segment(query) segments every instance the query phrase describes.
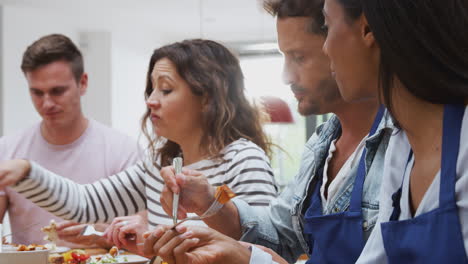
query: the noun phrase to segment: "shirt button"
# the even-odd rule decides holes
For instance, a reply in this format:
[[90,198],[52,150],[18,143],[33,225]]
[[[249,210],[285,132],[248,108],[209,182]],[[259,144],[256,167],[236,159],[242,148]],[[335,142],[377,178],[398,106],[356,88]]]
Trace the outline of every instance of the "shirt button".
[[367,221],[363,221],[363,228],[367,228],[368,226],[368,222]]

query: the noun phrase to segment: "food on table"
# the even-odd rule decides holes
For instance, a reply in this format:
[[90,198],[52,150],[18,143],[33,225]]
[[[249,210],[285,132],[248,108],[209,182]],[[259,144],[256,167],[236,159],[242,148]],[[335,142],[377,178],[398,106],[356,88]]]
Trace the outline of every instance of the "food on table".
[[85,250],[75,249],[62,254],[49,254],[49,264],[96,264],[113,263],[117,263],[128,262],[127,256],[119,256],[118,253],[119,249],[114,246],[109,250],[108,254],[96,256],[90,256]]
[[63,262],[51,262],[50,258],[48,262],[55,264],[85,264],[89,262],[90,256],[85,250],[78,249],[74,249],[62,254],[63,258]]
[[73,250],[71,254],[73,260],[78,263],[86,263],[86,259],[87,261],[90,257],[89,253],[88,255],[84,250]]
[[114,258],[108,254],[101,256],[93,257],[89,264],[97,264],[112,263],[127,262],[127,261],[126,257],[120,257]]
[[92,257],[90,264],[94,264],[111,263],[118,263],[123,261],[125,262],[127,261],[126,257],[120,256],[118,256],[119,250],[116,246],[114,246],[109,250],[108,254],[99,256]]
[[48,248],[46,246],[42,245],[35,244],[31,244],[27,246],[22,244],[18,245],[16,250],[19,251],[26,251],[43,250],[47,250]]
[[111,257],[116,257],[118,255],[119,249],[115,246],[113,246],[109,251],[109,255],[113,256]]
[[50,254],[48,258],[48,262],[51,264],[64,264],[65,262],[64,256],[62,254],[54,253],[55,254]]
[[6,251],[27,251],[44,250],[48,250],[47,246],[43,245],[35,244],[26,245],[22,244],[8,243],[3,243],[5,244],[1,246],[4,248],[4,251],[6,247]]
[[223,185],[216,188],[215,198],[219,203],[224,204],[226,203],[235,196],[234,192],[226,185]]
[[42,228],[41,227],[41,231],[45,233],[46,235],[44,238],[44,240],[50,241],[51,246],[50,249],[52,250],[56,250],[56,241],[58,240],[58,236],[56,228],[56,223],[52,218],[49,225]]
[[26,245],[20,245],[17,247],[17,251],[30,251],[28,250]]

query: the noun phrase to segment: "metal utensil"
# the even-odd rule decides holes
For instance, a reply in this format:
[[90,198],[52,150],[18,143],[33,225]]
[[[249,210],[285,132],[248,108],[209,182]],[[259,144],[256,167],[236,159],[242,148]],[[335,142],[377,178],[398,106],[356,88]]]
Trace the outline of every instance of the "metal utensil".
[[[177,217],[179,201],[179,197],[180,193],[178,194],[173,193],[173,208],[172,212],[173,216],[173,223],[174,225],[177,224]],[[173,159],[173,165],[175,172],[176,175],[182,172],[182,166],[183,162],[182,158],[178,157],[177,157]]]
[[80,236],[88,236],[92,235],[103,236],[104,234],[104,232],[100,232],[96,230],[95,229],[93,225],[86,225],[83,229],[80,234]]
[[191,220],[201,220],[208,217],[215,215],[224,205],[217,200],[219,199],[215,199],[213,203],[210,206],[202,215],[198,216],[199,215],[196,216],[188,217],[174,224],[174,226],[170,229],[173,229],[180,224],[186,221]]

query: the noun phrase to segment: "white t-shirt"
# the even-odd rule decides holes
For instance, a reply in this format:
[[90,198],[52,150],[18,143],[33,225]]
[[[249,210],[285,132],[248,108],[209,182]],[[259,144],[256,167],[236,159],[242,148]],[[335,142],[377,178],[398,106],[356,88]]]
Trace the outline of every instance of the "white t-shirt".
[[[383,242],[380,223],[384,222],[388,222],[393,210],[391,197],[401,186],[406,165],[410,149],[409,143],[405,133],[401,131],[391,137],[387,151],[385,163],[380,202],[379,219],[357,263],[387,263],[387,258]],[[468,157],[468,108],[465,108],[465,113],[462,125],[459,152],[456,171],[457,173],[457,178],[455,186],[456,200],[466,254],[468,254]],[[427,190],[415,214],[415,217],[435,209],[439,207],[440,170]],[[410,174],[411,170],[407,170],[403,183],[402,195],[400,203],[401,211],[399,220],[405,220],[411,218],[409,191]],[[412,168],[412,160],[407,168]]]
[[[121,171],[137,162],[142,154],[136,141],[125,135],[115,130],[105,126],[93,120],[89,120],[88,127],[82,135],[72,143],[64,145],[53,145],[47,142],[42,136],[39,123],[15,135],[0,138],[0,160],[6,160],[20,158],[31,160],[52,171],[80,183],[88,183],[93,182],[105,176],[109,176]],[[41,227],[48,225],[50,220],[62,221],[61,219],[37,206],[10,188],[6,188],[9,204],[8,210],[13,237],[12,241],[16,243],[28,244],[33,243],[43,243],[44,234],[40,231]]]
[[357,166],[361,158],[362,153],[364,149],[366,139],[369,137],[365,136],[354,151],[349,157],[343,165],[333,180],[330,184],[328,188],[328,195],[326,199],[325,195],[326,185],[328,181],[328,165],[330,161],[333,157],[333,154],[336,150],[336,139],[332,141],[329,149],[329,153],[324,165],[323,176],[323,181],[320,190],[322,204],[322,208],[327,208],[329,202],[334,200],[335,197],[343,187],[347,180],[350,175],[351,170]]

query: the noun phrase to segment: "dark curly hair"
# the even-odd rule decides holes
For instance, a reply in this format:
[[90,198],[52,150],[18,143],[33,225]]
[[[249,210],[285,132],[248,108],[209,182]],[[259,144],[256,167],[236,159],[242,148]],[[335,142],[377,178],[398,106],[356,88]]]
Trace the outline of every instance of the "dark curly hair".
[[[179,74],[189,85],[194,95],[206,97],[207,105],[202,114],[202,127],[204,131],[200,145],[207,155],[214,157],[226,146],[236,140],[243,138],[250,140],[264,150],[268,156],[271,152],[271,143],[261,127],[261,119],[262,115],[259,109],[250,104],[244,93],[244,79],[238,59],[224,46],[214,41],[199,39],[193,39],[167,45],[155,50],[150,60],[146,80],[145,98],[148,99],[153,90],[151,76],[155,63],[164,58],[169,59],[176,67]],[[161,166],[169,165],[173,158],[181,154],[181,150],[178,144],[169,140],[164,141],[156,135],[149,133],[147,126],[150,110],[148,109],[142,120],[142,130],[150,142],[149,146],[154,163],[159,154],[161,157]],[[161,148],[155,148],[157,141],[164,142]]]

